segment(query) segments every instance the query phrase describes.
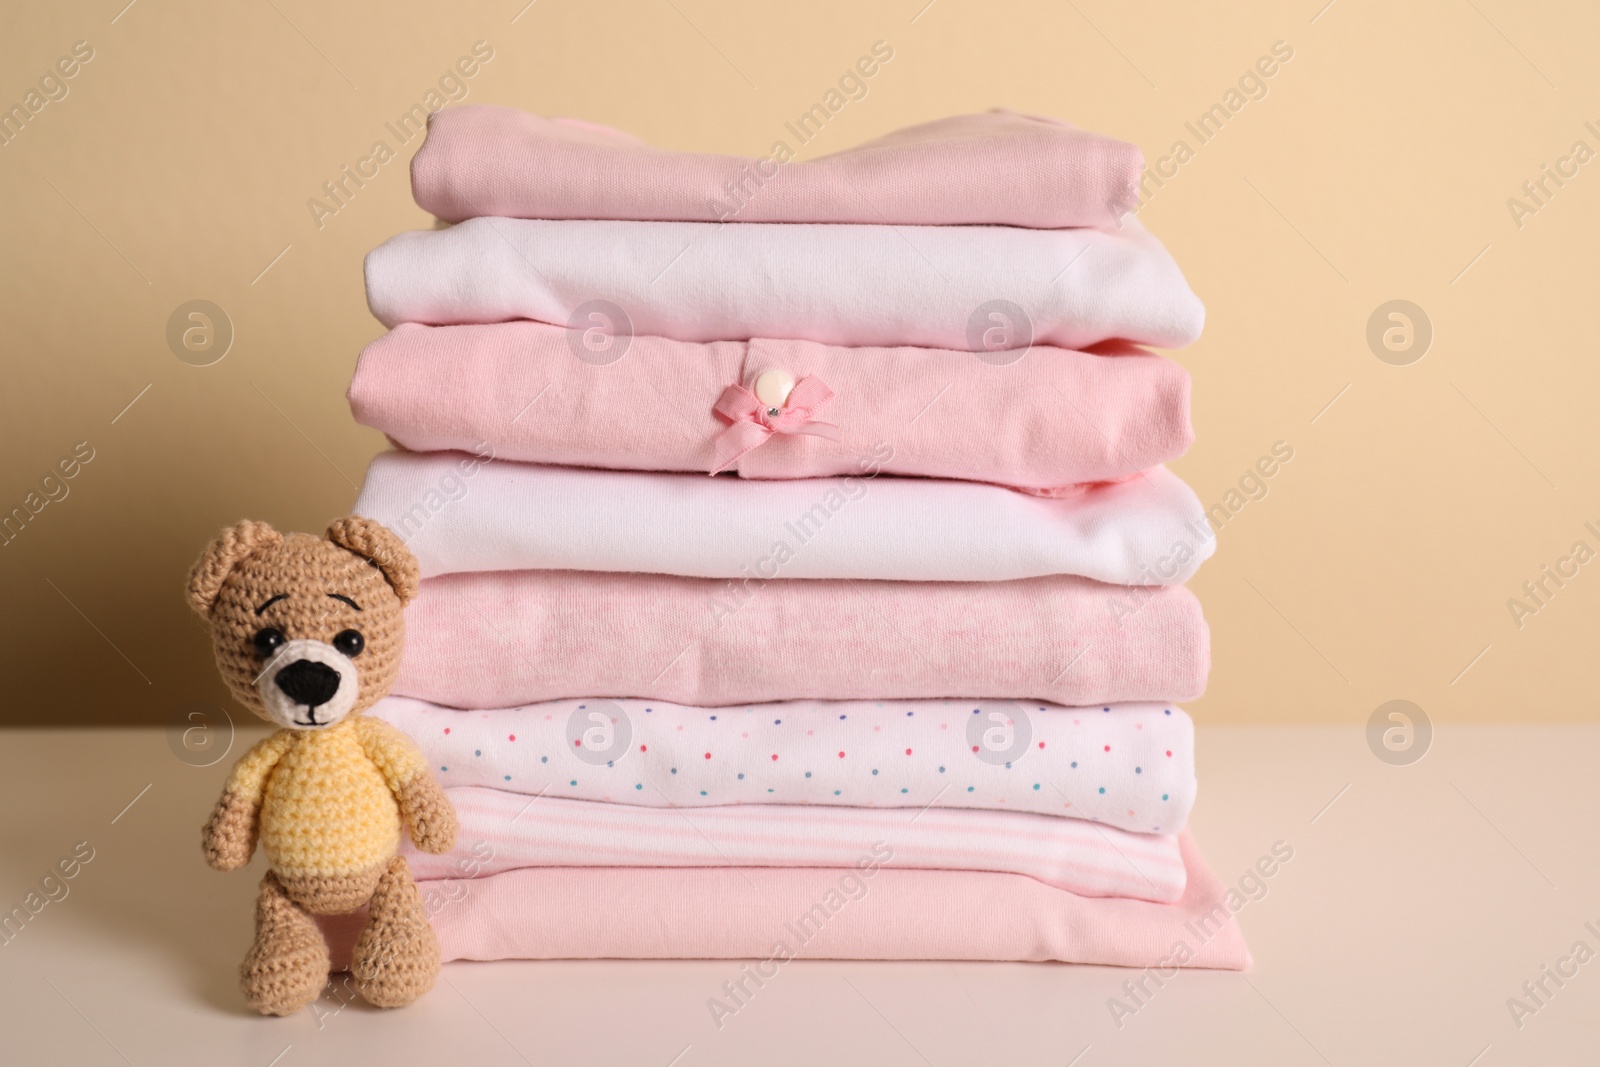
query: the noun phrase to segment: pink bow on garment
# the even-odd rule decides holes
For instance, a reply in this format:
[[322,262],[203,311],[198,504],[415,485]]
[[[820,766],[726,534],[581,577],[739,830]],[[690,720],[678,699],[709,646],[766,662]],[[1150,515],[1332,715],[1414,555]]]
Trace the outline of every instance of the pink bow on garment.
[[841,433],[837,425],[820,421],[816,418],[834,395],[830,388],[817,377],[807,376],[796,382],[782,408],[768,408],[748,389],[740,385],[729,385],[714,406],[714,412],[731,424],[717,436],[715,443],[718,456],[725,457],[710,473],[717,474],[732,467],[742,456],[763,444],[774,434],[803,434],[838,440]]

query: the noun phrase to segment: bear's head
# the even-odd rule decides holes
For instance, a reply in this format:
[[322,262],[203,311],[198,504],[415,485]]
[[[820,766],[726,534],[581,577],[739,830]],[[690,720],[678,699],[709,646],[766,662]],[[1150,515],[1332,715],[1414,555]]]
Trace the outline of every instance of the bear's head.
[[384,526],[366,518],[350,517],[334,521],[324,537],[293,533],[284,535],[262,522],[245,521],[223,531],[196,563],[188,579],[187,596],[194,610],[210,622],[219,671],[239,703],[284,728],[307,731],[324,729],[365,710],[387,693],[398,671],[404,632],[402,609],[418,590],[418,564],[403,542]]

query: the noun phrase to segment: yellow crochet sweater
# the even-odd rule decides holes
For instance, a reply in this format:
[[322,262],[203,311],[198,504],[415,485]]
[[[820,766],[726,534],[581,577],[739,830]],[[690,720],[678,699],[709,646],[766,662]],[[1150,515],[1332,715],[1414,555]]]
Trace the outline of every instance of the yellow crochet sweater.
[[391,858],[397,851],[403,821],[397,798],[416,775],[427,772],[420,753],[404,735],[383,721],[358,716],[321,731],[280,730],[254,746],[234,767],[226,788],[259,810],[259,841],[274,869],[288,875],[338,876],[367,871]]

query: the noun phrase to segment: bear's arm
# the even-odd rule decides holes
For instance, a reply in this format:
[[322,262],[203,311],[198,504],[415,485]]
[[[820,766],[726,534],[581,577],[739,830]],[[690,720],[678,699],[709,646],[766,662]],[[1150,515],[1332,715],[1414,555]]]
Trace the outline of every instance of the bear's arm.
[[357,720],[357,729],[365,752],[382,775],[397,801],[413,842],[424,852],[444,854],[454,847],[457,830],[457,820],[450,801],[429,770],[419,750],[406,735],[382,720],[363,717]]
[[219,872],[233,870],[248,864],[256,844],[258,818],[267,778],[293,742],[293,733],[281,730],[254,745],[234,766],[212,815],[203,829],[202,848],[208,864]]

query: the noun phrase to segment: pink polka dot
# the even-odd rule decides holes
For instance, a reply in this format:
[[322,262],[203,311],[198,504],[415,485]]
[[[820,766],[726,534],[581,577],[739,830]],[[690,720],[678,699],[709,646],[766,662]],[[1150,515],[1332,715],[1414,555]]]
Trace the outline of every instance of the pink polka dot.
[[881,725],[875,725],[873,728],[875,732],[881,731]]
[[1173,754],[1171,750],[1166,750],[1166,753],[1165,753],[1167,757],[1171,757]]
[[806,732],[807,736],[814,736],[814,731],[812,730],[807,730]]
[[742,732],[741,737],[747,739],[749,736],[748,732]]
[[911,748],[907,748],[904,753],[908,756],[912,755],[913,750]]
[[779,758],[778,754],[775,753],[771,755],[771,761],[777,761]]
[[445,727],[443,733],[448,736],[451,732],[451,728]]
[[1073,722],[1075,726],[1080,724],[1080,720],[1074,718]]
[[1105,745],[1104,747],[1104,751],[1108,752],[1112,750],[1110,745]]
[[972,751],[976,754],[979,750],[979,746],[974,745],[973,747],[972,745]]
[[648,751],[647,745],[641,744],[638,749],[642,752]]
[[940,726],[941,730],[948,730],[948,724],[942,722]]
[[676,728],[677,730],[681,732],[684,728],[682,724],[678,724]]
[[1042,749],[1046,748],[1046,743],[1042,741],[1038,745],[1038,749]]
[[846,753],[842,750],[838,752],[838,758],[846,758]]
[[512,734],[507,738],[511,742],[516,742],[516,735]]
[[573,743],[575,747],[581,747],[581,739],[573,739]]
[[712,754],[709,752],[704,753],[704,758],[708,760],[712,758]]

